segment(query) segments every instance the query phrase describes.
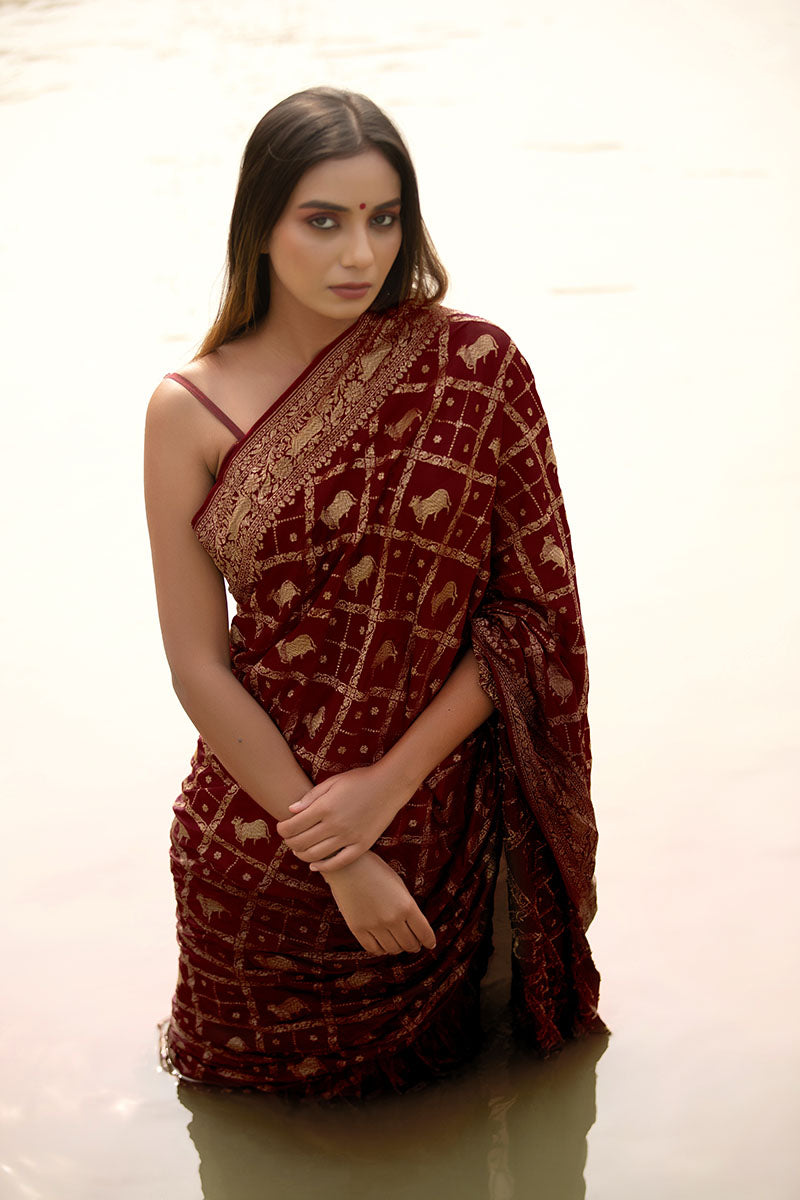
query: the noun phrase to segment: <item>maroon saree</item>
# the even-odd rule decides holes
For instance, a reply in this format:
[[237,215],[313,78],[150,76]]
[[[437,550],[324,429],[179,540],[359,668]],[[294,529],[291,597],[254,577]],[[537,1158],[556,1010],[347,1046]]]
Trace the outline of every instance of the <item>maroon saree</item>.
[[201,739],[174,810],[170,857],[177,898],[179,979],[163,1041],[165,1063],[184,1078],[220,1085],[326,1097],[404,1088],[453,1068],[479,1046],[479,986],[491,949],[492,898],[501,850],[508,861],[513,943],[512,1002],[518,1029],[544,1055],[574,1037],[606,1029],[597,1012],[599,978],[584,934],[595,912],[593,876],[596,834],[589,794],[588,674],[571,547],[547,424],[527,362],[502,330],[462,313],[407,305],[389,314],[366,313],[325,351],[231,451],[193,523],[198,539],[226,578],[238,608],[231,627],[231,670],[274,720],[312,781],[379,759],[405,731],[447,678],[462,651],[471,644],[496,712],[433,771],[374,847],[398,871],[437,933],[437,949],[413,955],[371,957],[353,940],[323,880],[287,851],[271,818],[243,791]]

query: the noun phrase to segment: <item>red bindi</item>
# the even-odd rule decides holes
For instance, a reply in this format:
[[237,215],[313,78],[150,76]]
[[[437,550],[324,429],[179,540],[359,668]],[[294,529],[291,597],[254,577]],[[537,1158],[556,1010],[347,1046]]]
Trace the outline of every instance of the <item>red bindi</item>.
[[361,210],[364,210],[366,208],[366,204],[361,202],[359,206]]

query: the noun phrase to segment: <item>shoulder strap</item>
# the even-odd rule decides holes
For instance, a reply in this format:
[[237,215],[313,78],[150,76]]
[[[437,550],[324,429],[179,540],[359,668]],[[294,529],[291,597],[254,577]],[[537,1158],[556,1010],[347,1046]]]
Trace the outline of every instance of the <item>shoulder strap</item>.
[[187,389],[197,399],[239,439],[243,438],[245,434],[219,407],[188,379],[178,373],[169,373],[163,377],[175,380]]

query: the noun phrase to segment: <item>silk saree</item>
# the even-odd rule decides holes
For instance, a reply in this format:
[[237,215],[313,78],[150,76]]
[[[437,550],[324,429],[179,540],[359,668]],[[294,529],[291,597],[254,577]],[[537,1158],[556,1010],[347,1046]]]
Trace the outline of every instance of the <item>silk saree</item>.
[[162,1040],[163,1063],[182,1078],[216,1085],[331,1098],[405,1088],[449,1071],[480,1046],[479,990],[492,948],[492,901],[501,853],[507,859],[512,941],[512,1008],[518,1033],[545,1056],[572,1038],[607,1029],[597,1013],[599,979],[585,935],[595,911],[594,869],[596,830],[589,794],[590,752],[586,653],[570,539],[548,427],[529,365],[505,332],[484,321],[445,308],[405,305],[382,315],[368,312],[328,347],[228,453],[213,487],[191,523],[201,544],[224,575],[237,609],[230,628],[231,670],[273,719],[312,782],[379,759],[402,735],[446,680],[466,647],[476,652],[482,685],[496,707],[490,718],[437,766],[373,847],[401,876],[437,933],[436,950],[372,958],[354,941],[323,880],[287,851],[271,818],[235,781],[201,738],[174,809],[170,858],[177,902],[178,982]]

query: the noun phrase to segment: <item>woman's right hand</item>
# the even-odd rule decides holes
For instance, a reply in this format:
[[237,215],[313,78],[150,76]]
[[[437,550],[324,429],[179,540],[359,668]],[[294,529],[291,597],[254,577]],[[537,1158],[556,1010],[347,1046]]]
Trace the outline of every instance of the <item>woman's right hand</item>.
[[325,877],[346,924],[362,947],[371,955],[398,954],[402,952],[417,953],[424,947],[432,950],[437,946],[434,931],[397,873],[373,851],[367,851],[352,863]]

